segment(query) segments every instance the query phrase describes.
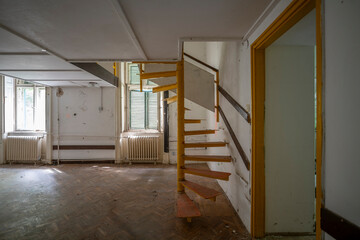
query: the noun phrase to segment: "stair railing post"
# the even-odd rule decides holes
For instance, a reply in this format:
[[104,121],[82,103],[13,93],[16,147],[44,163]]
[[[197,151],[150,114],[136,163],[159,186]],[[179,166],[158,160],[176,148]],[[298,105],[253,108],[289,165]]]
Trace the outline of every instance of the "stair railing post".
[[184,191],[184,187],[181,183],[180,181],[184,180],[184,169],[183,171],[184,163],[184,114],[185,110],[184,105],[184,61],[182,57],[182,61],[177,62],[177,74],[176,72],[177,80],[177,109],[178,113],[177,118],[177,190],[178,192],[182,192]]

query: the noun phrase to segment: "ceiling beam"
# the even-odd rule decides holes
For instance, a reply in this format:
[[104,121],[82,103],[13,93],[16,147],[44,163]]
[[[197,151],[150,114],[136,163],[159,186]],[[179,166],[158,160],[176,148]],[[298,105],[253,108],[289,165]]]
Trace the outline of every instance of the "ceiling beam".
[[9,77],[16,79],[27,81],[34,82],[40,82],[44,81],[48,82],[55,81],[71,81],[88,82],[100,82],[103,80],[99,79],[74,79],[70,78],[66,79],[63,78],[59,79],[34,79],[22,78],[17,76],[6,74],[5,74],[2,72],[0,72],[1,75]]
[[36,42],[20,34],[5,26],[1,24],[0,23],[0,28],[1,28],[14,35],[32,44],[37,47],[41,48],[44,54],[45,53],[49,53],[47,54],[55,56],[61,59],[66,61],[66,59],[62,56],[59,54],[52,51],[48,49]]
[[28,55],[32,56],[33,55],[35,56],[50,55],[46,52],[0,52],[0,56],[30,56]]
[[103,59],[105,58],[100,59],[96,58],[97,59],[93,59],[89,58],[91,59],[68,59],[68,62],[74,63],[77,62],[85,63],[89,62],[124,62],[141,61],[147,61],[142,59],[122,58],[115,58]]
[[[66,62],[69,62],[64,57],[59,54],[52,51],[44,47],[40,44],[24,36],[1,24],[0,23],[0,28],[1,28],[10,33],[28,42],[41,49],[41,52],[16,52],[18,53],[12,52],[0,52],[4,55],[51,55],[57,57]],[[109,72],[105,69],[99,65],[95,63],[77,63],[73,64],[81,69],[86,71],[99,78],[104,80],[112,85],[118,87],[118,78],[114,76]],[[1,74],[18,79],[23,79],[23,80],[36,82],[41,81],[75,81],[72,79],[26,79],[20,78],[15,76],[11,76],[7,74]],[[49,71],[49,72],[53,71],[54,72],[58,71],[61,72],[61,71],[65,72],[64,69],[57,70],[51,69],[49,70],[44,70],[44,72]],[[76,70],[65,70],[68,72],[79,72]],[[83,79],[80,81],[97,81],[93,79],[89,80]],[[38,70],[29,70],[34,72]],[[20,69],[18,72],[24,69]],[[16,71],[15,69],[10,71]],[[28,69],[23,71],[29,71]],[[43,72],[41,69],[39,72]]]
[[26,81],[42,82],[43,81],[49,82],[66,81],[83,82],[102,82],[102,80],[98,79],[100,80],[88,79],[23,79]]
[[7,71],[16,72],[25,72],[23,71],[30,72],[80,72],[83,70],[77,69],[0,69],[0,72],[4,72],[2,71],[9,72]]
[[251,35],[258,27],[264,20],[275,7],[280,1],[281,0],[272,0],[268,5],[264,11],[261,14],[250,28],[245,34],[242,39],[242,42],[244,42],[248,40],[248,39]]
[[[143,60],[147,60],[147,57],[140,43],[133,30],[118,0],[109,0],[113,8],[117,14],[120,20],[121,24],[123,24],[125,27],[129,35],[139,54],[143,59]],[[116,31],[116,29],[113,30]]]
[[114,86],[118,87],[118,77],[115,76],[97,63],[87,63],[73,62],[72,64],[101,79],[102,79],[107,82]]

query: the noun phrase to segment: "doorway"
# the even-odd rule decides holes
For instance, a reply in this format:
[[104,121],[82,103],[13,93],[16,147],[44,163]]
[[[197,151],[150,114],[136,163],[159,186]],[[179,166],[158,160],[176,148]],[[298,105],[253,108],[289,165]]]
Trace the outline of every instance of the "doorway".
[[279,235],[306,235],[313,234],[315,230],[315,140],[315,57],[316,34],[315,23],[316,17],[314,9],[278,39],[265,49],[265,111],[264,134],[265,184],[265,233]]
[[[317,237],[320,237],[321,230],[320,225],[321,189],[321,170],[322,148],[322,118],[321,114],[322,110],[321,104],[322,68],[321,22],[321,1],[317,0],[299,0],[297,1],[292,1],[289,5],[267,29],[255,40],[251,46],[252,98],[252,160],[251,165],[252,185],[251,194],[252,198],[251,203],[251,231],[252,237],[263,237],[268,233],[277,233],[294,235],[308,233],[310,225],[312,227],[310,231],[313,233],[314,217],[311,217],[306,229],[286,229],[283,224],[283,228],[271,229],[266,229],[266,216],[270,214],[266,209],[266,200],[266,186],[269,187],[270,182],[266,184],[266,171],[271,169],[265,169],[266,165],[265,152],[270,151],[265,144],[266,116],[266,110],[266,94],[269,94],[266,84],[266,75],[270,73],[266,71],[266,62],[271,61],[271,55],[266,58],[266,53],[280,47],[272,44],[287,32],[313,10],[315,9],[316,22],[313,23],[313,27],[316,28],[316,50],[312,49],[312,54],[308,50],[308,56],[312,56],[311,60],[312,64],[307,64],[310,68],[315,69],[314,62],[314,57],[316,54],[316,92],[318,96],[316,100],[314,95],[307,99],[309,102],[314,101],[310,108],[314,110],[314,103],[316,101],[316,134],[314,132],[314,127],[315,115],[313,111],[311,119],[311,136],[312,147],[307,156],[312,156],[310,160],[312,167],[311,174],[301,176],[307,178],[313,185],[307,184],[313,193],[307,196],[312,196],[312,201],[307,201],[308,206],[314,206],[313,200],[315,180],[314,179],[314,152],[316,152],[316,170],[317,175],[316,184],[316,227],[316,231]],[[283,63],[278,65],[289,64],[287,58],[291,58],[291,54],[287,56],[280,53],[275,53],[274,57],[278,56]],[[294,179],[289,171],[285,166],[280,166],[283,174],[289,173],[287,178],[281,181],[290,182]],[[313,73],[312,78],[312,91],[314,92],[314,71],[309,70]],[[302,199],[296,198],[292,202],[287,199],[284,203],[288,204]],[[288,112],[287,114],[295,120],[294,113]],[[282,104],[288,100],[278,100]],[[285,196],[283,191],[278,193],[282,196]],[[295,183],[291,188],[298,188]],[[285,68],[285,72],[290,71],[289,68]],[[316,135],[316,151],[314,141]],[[284,72],[279,70],[280,76]],[[296,208],[296,206],[292,206],[288,209]],[[315,210],[311,210],[313,216]],[[281,86],[281,81],[277,84]],[[302,155],[301,151],[297,155]],[[281,211],[276,213],[281,215]],[[298,72],[303,73],[299,69]],[[286,74],[282,77],[286,78]]]

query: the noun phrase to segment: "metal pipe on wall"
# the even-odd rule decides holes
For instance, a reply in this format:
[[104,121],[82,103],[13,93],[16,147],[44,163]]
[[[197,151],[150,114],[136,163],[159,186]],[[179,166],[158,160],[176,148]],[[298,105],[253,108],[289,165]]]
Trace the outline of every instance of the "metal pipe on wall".
[[[169,117],[168,112],[169,114],[169,107],[167,103],[165,102],[163,102],[163,119],[164,137],[164,152],[167,153],[169,152]],[[164,91],[163,94],[163,98],[165,99],[169,97],[169,91]]]
[[60,115],[59,111],[60,112],[59,108],[60,104],[59,101],[60,100],[60,96],[57,95],[57,165],[59,165],[60,153],[60,145],[59,147],[60,143]]

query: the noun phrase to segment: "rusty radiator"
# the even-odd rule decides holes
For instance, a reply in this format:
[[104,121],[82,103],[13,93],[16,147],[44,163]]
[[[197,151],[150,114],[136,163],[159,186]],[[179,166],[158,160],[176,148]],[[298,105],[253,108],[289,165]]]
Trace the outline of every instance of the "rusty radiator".
[[129,136],[128,138],[128,142],[127,157],[130,162],[152,162],[157,163],[155,162],[159,160],[159,137],[157,136]]
[[37,161],[41,159],[41,138],[37,136],[8,136],[6,140],[6,160],[10,162],[16,161],[27,162],[32,162]]

